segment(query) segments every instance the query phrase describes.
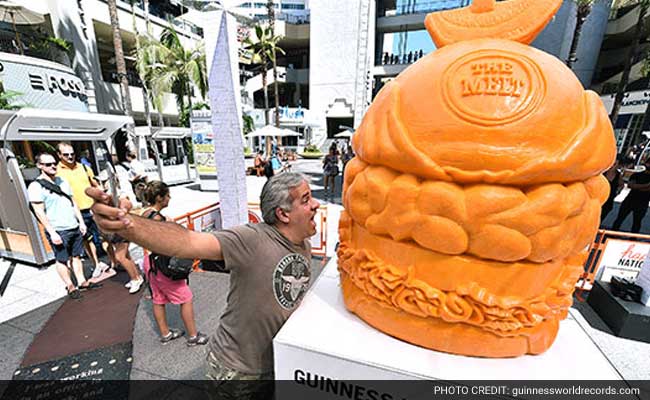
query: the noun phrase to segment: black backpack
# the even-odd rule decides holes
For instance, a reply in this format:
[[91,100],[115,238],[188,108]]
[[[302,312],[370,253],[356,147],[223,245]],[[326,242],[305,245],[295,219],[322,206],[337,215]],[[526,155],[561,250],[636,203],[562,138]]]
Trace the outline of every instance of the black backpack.
[[268,178],[272,178],[270,177],[274,176],[274,172],[271,160],[269,160],[264,167],[264,175]]
[[[164,275],[172,280],[189,280],[189,275],[192,271],[193,267],[193,260],[181,259],[175,257],[171,257],[155,253],[151,253],[149,256],[150,268],[150,272],[155,274],[159,271]],[[153,210],[147,217],[147,219],[152,219],[157,215],[163,216],[157,211]]]

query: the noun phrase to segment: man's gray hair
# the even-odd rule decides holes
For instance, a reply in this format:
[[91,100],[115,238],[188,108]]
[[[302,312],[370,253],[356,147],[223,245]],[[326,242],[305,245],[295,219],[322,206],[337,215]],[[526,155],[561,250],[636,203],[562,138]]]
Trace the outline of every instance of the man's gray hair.
[[293,200],[290,194],[290,190],[298,186],[303,182],[309,182],[306,176],[299,173],[285,172],[274,176],[267,180],[263,188],[260,196],[261,210],[264,222],[270,225],[275,225],[278,221],[275,211],[279,208],[287,212],[291,210]]

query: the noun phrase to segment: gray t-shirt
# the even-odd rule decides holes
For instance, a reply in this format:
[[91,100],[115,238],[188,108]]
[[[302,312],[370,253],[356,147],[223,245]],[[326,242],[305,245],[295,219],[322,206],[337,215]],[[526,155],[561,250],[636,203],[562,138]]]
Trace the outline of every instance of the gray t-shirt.
[[243,225],[214,233],[220,242],[224,258],[225,268],[230,271],[230,284],[226,309],[221,317],[220,325],[210,341],[210,348],[218,359],[227,367],[247,374],[261,374],[273,371],[272,339],[301,301],[309,286],[311,274],[310,266],[311,254],[309,241],[305,240],[302,245],[296,245],[283,236],[275,227],[262,223]]

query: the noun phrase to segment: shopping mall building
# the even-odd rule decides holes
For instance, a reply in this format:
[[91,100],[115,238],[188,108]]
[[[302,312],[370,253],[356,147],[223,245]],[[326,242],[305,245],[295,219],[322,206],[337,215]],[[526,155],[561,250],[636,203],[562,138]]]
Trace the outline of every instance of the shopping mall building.
[[[374,96],[383,85],[420,58],[436,50],[424,27],[424,18],[430,12],[467,6],[471,0],[340,0],[320,1],[298,0],[275,0],[276,34],[283,36],[279,44],[286,54],[278,54],[278,82],[281,125],[301,133],[299,138],[285,138],[285,145],[300,146],[308,141],[323,146],[345,126],[356,128]],[[71,107],[86,107],[90,112],[123,114],[107,2],[100,0],[15,0],[18,4],[41,15],[44,22],[31,25],[17,25],[23,48],[18,50],[12,25],[3,22],[0,39],[3,66],[2,79],[5,89],[22,92],[24,103],[40,107],[54,108],[63,107],[51,97],[65,98],[54,89],[42,90],[29,76],[40,73],[61,74],[78,83],[71,88],[79,87],[86,94],[72,98]],[[574,70],[586,88],[594,84],[600,88],[612,79],[602,79],[620,65],[622,49],[613,49],[625,38],[629,38],[628,14],[621,16],[626,21],[618,21],[616,13],[610,12],[612,0],[598,0],[583,29]],[[259,65],[251,64],[252,57],[241,45],[246,37],[254,37],[251,22],[267,19],[266,1],[241,1],[231,12],[238,15],[239,66],[243,111],[254,118],[256,126],[264,126],[262,78]],[[135,70],[136,32],[145,32],[145,13],[142,0],[132,8],[129,2],[117,0],[118,12],[136,125],[145,125],[144,99],[139,78]],[[184,7],[180,0],[156,1],[149,2],[148,18],[153,35],[158,36],[170,20],[187,47],[194,47],[201,41],[206,22],[200,12]],[[567,58],[575,24],[575,1],[565,0],[559,12],[533,44],[563,60]],[[178,112],[173,95],[165,95],[163,115],[166,126],[178,126]],[[53,44],[49,37],[65,39],[73,46],[68,55]],[[274,106],[274,91],[269,87],[270,106]],[[267,71],[267,82],[273,83],[273,73]],[[604,35],[606,49],[613,48],[600,53]],[[204,9],[210,10],[209,2],[205,2]],[[38,100],[47,91],[49,96]]]

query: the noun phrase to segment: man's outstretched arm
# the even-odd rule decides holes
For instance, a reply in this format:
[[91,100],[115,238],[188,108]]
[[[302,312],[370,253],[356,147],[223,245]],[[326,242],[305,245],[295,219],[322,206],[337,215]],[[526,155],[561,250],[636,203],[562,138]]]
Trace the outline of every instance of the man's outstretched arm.
[[110,196],[96,188],[88,188],[85,193],[95,201],[92,207],[93,216],[101,231],[115,233],[130,241],[142,246],[155,253],[189,259],[200,259],[219,260],[223,259],[220,243],[216,237],[210,234],[191,231],[173,222],[162,222],[133,215],[128,213],[130,202],[122,200],[118,209],[112,205]]

